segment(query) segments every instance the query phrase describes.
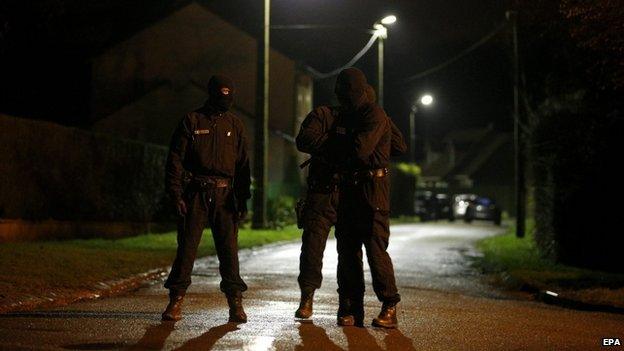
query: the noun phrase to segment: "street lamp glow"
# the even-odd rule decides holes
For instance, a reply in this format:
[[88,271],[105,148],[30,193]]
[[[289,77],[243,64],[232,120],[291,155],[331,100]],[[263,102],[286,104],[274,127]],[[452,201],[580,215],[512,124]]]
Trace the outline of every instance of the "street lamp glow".
[[381,20],[381,24],[386,25],[394,24],[397,21],[397,17],[393,15],[391,15],[386,17]]
[[433,96],[429,94],[425,94],[427,95],[423,95],[420,100],[421,104],[425,106],[428,106],[432,104],[434,100]]

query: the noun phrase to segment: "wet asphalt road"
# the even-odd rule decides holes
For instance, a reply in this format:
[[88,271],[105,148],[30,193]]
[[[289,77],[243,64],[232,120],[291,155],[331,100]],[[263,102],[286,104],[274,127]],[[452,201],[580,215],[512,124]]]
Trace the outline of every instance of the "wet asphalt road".
[[[241,271],[251,289],[244,296],[249,323],[240,325],[228,324],[225,299],[218,290],[218,275],[215,258],[205,258],[196,263],[192,286],[187,295],[184,319],[178,323],[160,322],[160,313],[168,299],[160,281],[125,296],[80,303],[58,309],[0,316],[0,349],[68,349],[72,350],[151,349],[184,350],[392,350],[599,350],[603,336],[624,338],[624,316],[614,314],[574,311],[522,300],[515,300],[481,282],[479,275],[467,263],[466,256],[476,254],[471,244],[477,239],[500,232],[500,228],[484,224],[469,225],[441,223],[393,226],[390,247],[403,300],[399,306],[400,329],[390,331],[374,328],[339,328],[334,324],[337,305],[335,270],[336,264],[335,241],[331,240],[326,251],[323,288],[316,294],[314,318],[307,321],[299,321],[292,317],[298,303],[297,283],[299,244],[293,243],[271,246],[241,253]],[[374,297],[367,273],[366,318],[368,322],[377,314],[380,305]]]

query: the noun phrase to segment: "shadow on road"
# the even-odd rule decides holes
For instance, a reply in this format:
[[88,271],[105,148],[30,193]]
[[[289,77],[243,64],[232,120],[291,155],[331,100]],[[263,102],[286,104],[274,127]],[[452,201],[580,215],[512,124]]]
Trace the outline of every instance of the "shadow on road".
[[175,327],[175,322],[162,322],[157,325],[153,325],[147,328],[145,333],[141,339],[134,345],[130,346],[127,350],[140,350],[151,349],[158,350],[162,349],[164,345],[166,340],[174,329]]
[[319,350],[338,351],[342,349],[335,344],[328,336],[325,330],[321,327],[314,325],[313,320],[301,320],[299,327],[299,334],[301,339],[301,343],[295,347],[295,351],[308,351]]
[[386,331],[386,336],[384,337],[384,341],[387,351],[417,351],[413,345],[413,340],[405,335],[398,329],[393,329],[395,330],[390,330]]
[[[342,330],[347,340],[347,350],[400,351],[415,351],[413,344],[413,340],[404,335],[399,329],[390,330],[383,330],[385,348],[380,347],[375,338],[371,333],[369,328],[349,327],[342,328]],[[344,350],[332,341],[324,328],[314,325],[313,321],[309,320],[301,320],[298,328],[301,341],[301,343],[295,347],[296,351],[326,350],[333,351]]]
[[191,339],[186,342],[175,350],[209,350],[222,338],[228,333],[234,331],[239,330],[237,323],[227,323],[225,324],[210,328],[207,332],[193,339]]
[[384,351],[377,343],[374,337],[367,328],[353,327],[346,327],[342,328],[345,335],[347,339],[348,346],[348,350],[361,350]]

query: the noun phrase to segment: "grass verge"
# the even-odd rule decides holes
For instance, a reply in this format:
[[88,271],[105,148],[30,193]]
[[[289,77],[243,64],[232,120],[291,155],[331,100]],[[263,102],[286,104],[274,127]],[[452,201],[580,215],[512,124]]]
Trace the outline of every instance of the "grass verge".
[[[122,279],[157,268],[170,265],[175,255],[176,247],[176,234],[171,232],[163,234],[151,234],[114,240],[98,239],[42,242],[8,243],[0,245],[0,266],[4,267],[0,272],[0,304],[9,301],[18,301],[21,297],[49,295],[51,291],[61,293],[74,290],[90,290],[99,282]],[[299,237],[302,233],[294,226],[289,226],[281,230],[261,230],[241,229],[239,233],[239,248],[248,248],[274,242],[291,240]],[[204,234],[199,248],[198,257],[215,254],[214,244],[208,229]]]
[[392,225],[403,224],[407,224],[418,223],[421,221],[419,216],[400,216],[398,217],[394,217],[390,218],[390,224]]
[[561,293],[568,297],[589,303],[606,304],[624,307],[624,275],[585,269],[569,266],[554,262],[541,256],[533,239],[533,223],[529,221],[527,225],[527,236],[521,240],[515,237],[515,228],[511,226],[505,234],[480,240],[477,244],[477,248],[482,252],[483,256],[475,258],[475,265],[486,273],[491,275],[495,281],[511,289],[529,289],[549,290]]

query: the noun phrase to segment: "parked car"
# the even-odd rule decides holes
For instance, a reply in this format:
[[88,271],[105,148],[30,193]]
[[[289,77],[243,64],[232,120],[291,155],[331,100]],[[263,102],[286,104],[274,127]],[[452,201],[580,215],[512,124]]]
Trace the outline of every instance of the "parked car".
[[465,214],[470,202],[478,198],[478,195],[474,194],[458,194],[453,197],[452,205],[451,203],[452,211],[452,215],[453,219],[464,218]]
[[493,221],[497,225],[501,225],[501,210],[494,200],[486,197],[476,197],[474,200],[470,200],[465,212],[464,221],[468,223],[472,222],[474,220],[486,220]]
[[418,192],[415,199],[414,208],[415,215],[419,216],[422,222],[433,220],[444,219],[452,220],[451,202],[447,194],[440,193],[434,193],[430,191],[425,191],[421,192]]

